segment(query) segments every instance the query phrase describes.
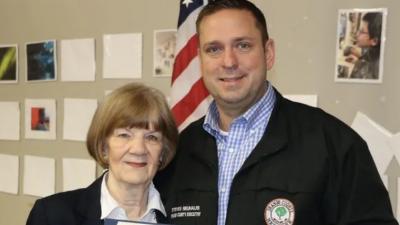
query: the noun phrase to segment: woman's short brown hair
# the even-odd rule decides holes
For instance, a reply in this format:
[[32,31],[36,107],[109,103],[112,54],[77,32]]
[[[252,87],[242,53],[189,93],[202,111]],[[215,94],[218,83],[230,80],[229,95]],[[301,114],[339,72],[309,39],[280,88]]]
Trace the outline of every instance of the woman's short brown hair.
[[108,162],[106,156],[107,143],[108,139],[116,128],[135,127],[148,129],[152,127],[156,130],[161,132],[163,136],[163,141],[162,158],[159,169],[163,169],[172,159],[175,153],[178,136],[176,125],[164,95],[159,90],[137,83],[130,83],[115,90],[106,97],[101,105],[97,109],[92,120],[87,136],[86,144],[89,154],[104,168],[108,168]]

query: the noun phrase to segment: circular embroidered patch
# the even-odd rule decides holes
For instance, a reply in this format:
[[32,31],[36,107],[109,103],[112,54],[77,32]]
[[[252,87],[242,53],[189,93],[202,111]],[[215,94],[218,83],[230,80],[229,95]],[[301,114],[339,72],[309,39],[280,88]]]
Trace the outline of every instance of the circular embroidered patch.
[[292,225],[294,221],[295,213],[295,211],[294,206],[292,202],[286,199],[280,198],[278,198],[273,200],[268,203],[265,209],[264,215],[265,217],[265,221],[267,225]]

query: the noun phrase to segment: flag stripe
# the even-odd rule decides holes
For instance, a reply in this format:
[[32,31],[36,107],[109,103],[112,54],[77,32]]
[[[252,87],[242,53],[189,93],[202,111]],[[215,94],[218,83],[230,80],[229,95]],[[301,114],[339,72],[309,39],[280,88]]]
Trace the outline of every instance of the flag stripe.
[[202,8],[198,8],[190,14],[190,15],[185,22],[181,24],[178,28],[177,36],[176,51],[177,52],[181,51],[182,49],[186,44],[189,39],[195,34],[196,34],[196,28],[195,24],[199,13],[201,9]]
[[191,122],[204,115],[208,106],[210,97],[205,87],[202,79],[200,75],[200,66],[198,54],[198,40],[196,32],[196,27],[195,23],[198,15],[203,5],[207,4],[208,0],[180,0],[180,12],[178,20],[178,28],[175,55],[175,59],[171,81],[171,97],[172,113],[173,113],[180,132]]
[[174,64],[172,76],[172,85],[176,79],[189,64],[197,55],[198,41],[197,35],[193,35],[190,39],[187,43],[187,44],[182,51],[180,51],[176,57]]
[[186,68],[182,73],[174,82],[171,89],[171,105],[175,105],[181,99],[191,90],[191,86],[195,84],[201,77],[199,70],[199,58],[195,57]]
[[209,96],[203,100],[192,113],[192,114],[185,119],[179,126],[178,128],[179,132],[181,131],[191,123],[196,120],[203,116],[204,116],[208,109],[209,104],[210,104],[212,100],[213,99]]
[[175,116],[176,122],[178,126],[195,110],[199,103],[200,104],[208,95],[208,93],[206,89],[202,80],[203,79],[199,79],[192,87],[189,93],[175,105],[172,109],[172,111]]

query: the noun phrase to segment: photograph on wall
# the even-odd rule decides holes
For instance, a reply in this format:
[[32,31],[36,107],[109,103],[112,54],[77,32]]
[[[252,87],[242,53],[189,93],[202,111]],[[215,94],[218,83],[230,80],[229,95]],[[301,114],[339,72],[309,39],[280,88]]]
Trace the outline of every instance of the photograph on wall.
[[382,8],[376,9],[347,9],[339,10],[336,50],[335,81],[340,82],[377,83],[381,83],[383,74],[383,61],[387,10],[388,9]]
[[18,50],[17,45],[0,45],[0,83],[16,83],[18,79]]
[[25,104],[25,138],[38,139],[56,139],[56,134],[55,130],[56,128],[56,104],[54,99],[26,99]]
[[48,110],[44,107],[32,107],[31,110],[31,130],[44,131],[49,131],[50,120],[50,116]]
[[56,80],[56,42],[53,40],[48,40],[46,41],[26,44],[27,66],[27,81],[52,81]]
[[158,30],[154,31],[154,42],[153,65],[153,75],[156,77],[168,77],[172,75],[173,63],[174,63],[175,53],[176,39],[177,31],[173,29],[169,29],[167,30]]

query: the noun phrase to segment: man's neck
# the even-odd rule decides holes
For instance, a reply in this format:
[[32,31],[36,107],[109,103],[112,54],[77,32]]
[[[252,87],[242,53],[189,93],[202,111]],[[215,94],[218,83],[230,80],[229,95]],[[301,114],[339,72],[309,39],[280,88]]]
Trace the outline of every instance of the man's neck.
[[263,91],[259,93],[257,97],[247,104],[242,105],[242,107],[239,106],[242,104],[231,104],[215,101],[219,115],[219,121],[218,121],[220,129],[224,131],[229,131],[230,126],[233,121],[237,118],[244,114],[246,112],[252,107],[266,94],[268,85],[263,90]]

